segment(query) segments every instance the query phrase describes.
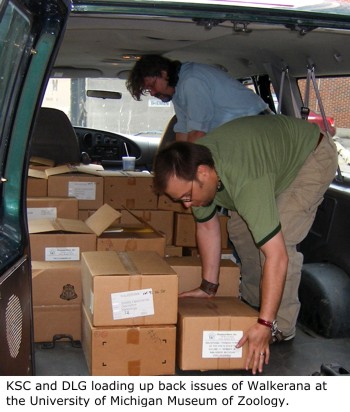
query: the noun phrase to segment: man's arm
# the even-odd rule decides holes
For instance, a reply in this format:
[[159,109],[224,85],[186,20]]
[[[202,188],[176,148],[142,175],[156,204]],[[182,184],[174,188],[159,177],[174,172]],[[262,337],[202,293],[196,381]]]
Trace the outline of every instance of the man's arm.
[[[271,323],[276,317],[277,313],[282,297],[288,265],[288,257],[282,232],[281,231],[262,246],[261,250],[265,257],[265,261],[261,281],[261,304],[259,317]],[[257,371],[262,372],[264,363],[268,364],[270,354],[269,345],[271,338],[271,330],[266,326],[256,323],[244,335],[237,346],[242,347],[247,340],[249,343],[249,350],[246,363],[246,369],[248,369],[252,361],[252,371],[254,375]],[[260,355],[263,352],[264,356]]]
[[[217,214],[210,220],[203,223],[196,223],[196,235],[202,266],[202,278],[212,283],[217,284],[219,283],[219,277],[221,253],[221,229],[218,215]],[[203,291],[199,287],[190,291],[181,293],[179,297],[209,297],[214,295],[209,295]]]
[[204,136],[205,136],[206,133],[202,131],[192,131],[188,133],[179,133],[181,132],[176,133],[176,141],[185,141],[194,142],[198,139]]
[[282,232],[281,231],[260,248],[265,257],[265,259],[261,283],[261,299],[260,318],[273,321],[276,317],[279,306],[281,301],[284,288],[288,264],[288,256]]

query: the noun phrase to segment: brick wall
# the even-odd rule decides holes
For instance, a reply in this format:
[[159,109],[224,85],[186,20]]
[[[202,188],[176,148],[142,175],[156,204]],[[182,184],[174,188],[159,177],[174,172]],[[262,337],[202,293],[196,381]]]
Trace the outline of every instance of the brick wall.
[[[350,126],[350,77],[343,77],[341,78],[333,78],[317,79],[317,83],[326,115],[334,118],[336,127],[346,128]],[[309,108],[314,111],[320,112],[319,106],[314,93],[313,85],[311,83],[310,88],[310,97]],[[302,80],[299,84],[303,99],[304,98],[306,81]]]

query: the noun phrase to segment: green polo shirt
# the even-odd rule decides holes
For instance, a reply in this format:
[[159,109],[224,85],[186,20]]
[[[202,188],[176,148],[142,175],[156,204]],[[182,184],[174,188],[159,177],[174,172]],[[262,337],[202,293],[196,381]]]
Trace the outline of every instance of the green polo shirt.
[[320,133],[319,127],[304,120],[280,115],[268,116],[251,116],[233,120],[208,133],[205,137],[198,139],[196,143],[208,147],[212,154],[215,163],[215,167],[223,186],[222,190],[218,191],[211,205],[206,207],[192,207],[193,213],[198,222],[204,222],[212,218],[216,211],[217,206],[236,211],[246,222],[257,245],[260,246],[273,237],[280,229],[280,221],[276,203],[276,199],[293,181],[310,153],[315,149]]

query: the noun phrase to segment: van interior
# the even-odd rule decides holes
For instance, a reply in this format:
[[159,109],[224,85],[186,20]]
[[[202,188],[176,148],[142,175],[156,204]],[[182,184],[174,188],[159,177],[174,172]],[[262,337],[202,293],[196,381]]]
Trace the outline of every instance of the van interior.
[[[271,360],[264,370],[264,376],[347,374],[350,369],[350,223],[349,219],[350,195],[350,1],[271,2],[271,7],[262,2],[209,1],[201,2],[173,1],[131,1],[49,0],[45,2],[10,0],[0,3],[0,55],[8,58],[0,71],[5,78],[10,76],[14,59],[7,55],[3,39],[6,6],[22,8],[33,35],[28,37],[23,53],[24,67],[17,72],[17,82],[28,68],[31,74],[32,88],[25,99],[19,97],[30,87],[19,84],[6,94],[0,93],[0,104],[7,107],[6,115],[0,116],[0,130],[3,143],[11,136],[20,137],[20,127],[27,132],[27,144],[5,145],[10,155],[0,154],[3,177],[16,167],[20,158],[24,168],[17,172],[18,181],[27,181],[30,158],[49,158],[53,167],[65,164],[95,165],[106,171],[122,170],[122,156],[135,156],[137,171],[151,173],[155,154],[164,143],[174,140],[173,126],[175,113],[171,103],[163,103],[148,94],[139,102],[134,100],[126,89],[125,82],[135,62],[144,54],[158,54],[173,60],[198,62],[218,66],[260,95],[274,112],[314,121],[336,141],[339,157],[338,172],[319,209],[312,229],[300,246],[304,262],[299,298],[302,304],[296,339],[271,347]],[[4,189],[4,179],[1,184],[2,200],[0,223],[2,248],[0,254],[1,284],[1,312],[5,315],[11,296],[18,295],[19,312],[23,327],[22,342],[9,352],[6,328],[2,326],[0,355],[6,361],[0,368],[1,374],[27,375],[88,375],[88,368],[80,343],[66,337],[57,336],[50,342],[33,342],[30,254],[27,217],[25,183],[16,189]],[[236,370],[184,371],[177,369],[176,375],[250,375],[249,371]],[[53,54],[46,60],[39,55],[50,47]],[[22,110],[11,109],[11,102],[22,105]],[[16,199],[16,213],[12,212],[14,192]],[[3,314],[1,324],[6,325],[8,321]],[[34,65],[35,57],[42,60]]]

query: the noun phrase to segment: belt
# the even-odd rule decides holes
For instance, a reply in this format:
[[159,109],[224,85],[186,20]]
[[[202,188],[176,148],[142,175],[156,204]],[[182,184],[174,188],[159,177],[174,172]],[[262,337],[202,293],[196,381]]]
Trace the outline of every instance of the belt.
[[320,133],[319,138],[316,145],[315,150],[317,149],[317,148],[320,144],[324,136],[324,134],[322,133]]

